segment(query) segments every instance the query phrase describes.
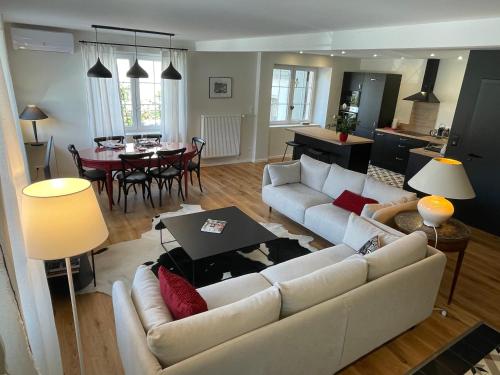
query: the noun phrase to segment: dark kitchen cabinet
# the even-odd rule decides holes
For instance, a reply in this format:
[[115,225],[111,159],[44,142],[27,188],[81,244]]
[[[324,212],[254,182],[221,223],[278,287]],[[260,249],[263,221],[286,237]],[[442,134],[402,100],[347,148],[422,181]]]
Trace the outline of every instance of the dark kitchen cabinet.
[[500,51],[482,51],[471,51],[469,57],[457,105],[447,149],[446,156],[462,162],[476,194],[476,198],[468,200],[454,200],[455,214],[459,219],[472,226],[500,235],[500,228],[498,216],[500,209],[500,201],[498,197],[500,190],[500,160],[498,148],[500,144],[500,133],[499,129],[500,113]]
[[343,88],[346,90],[353,91],[358,91],[362,90],[363,82],[364,84],[365,73],[361,72],[346,72],[344,75],[344,79],[347,85]]

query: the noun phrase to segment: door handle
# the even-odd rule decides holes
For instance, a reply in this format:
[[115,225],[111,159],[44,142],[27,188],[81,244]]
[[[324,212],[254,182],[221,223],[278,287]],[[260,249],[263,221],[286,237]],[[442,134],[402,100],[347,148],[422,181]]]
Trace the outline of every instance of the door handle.
[[395,159],[399,161],[403,161],[403,158],[395,157]]

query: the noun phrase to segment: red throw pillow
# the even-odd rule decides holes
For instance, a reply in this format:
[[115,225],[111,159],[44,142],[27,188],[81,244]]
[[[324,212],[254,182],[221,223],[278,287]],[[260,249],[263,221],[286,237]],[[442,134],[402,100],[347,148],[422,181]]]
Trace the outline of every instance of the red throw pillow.
[[366,204],[379,203],[376,200],[369,198],[364,197],[360,195],[354,193],[348,190],[344,190],[342,194],[333,201],[333,205],[334,205],[357,214],[360,215],[365,205]]
[[169,271],[161,265],[158,272],[158,275],[161,294],[165,304],[171,313],[174,319],[180,319],[203,312],[208,310],[206,302],[191,284],[183,278]]

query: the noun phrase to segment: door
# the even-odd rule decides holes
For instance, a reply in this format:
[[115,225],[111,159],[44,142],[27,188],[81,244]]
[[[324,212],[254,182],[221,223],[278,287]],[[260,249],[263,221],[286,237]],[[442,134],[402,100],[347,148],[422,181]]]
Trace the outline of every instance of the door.
[[362,137],[373,139],[374,135],[374,129],[378,127],[378,122],[385,84],[385,74],[375,74],[369,73],[365,75],[360,97],[360,102],[358,116],[358,125],[355,134]]

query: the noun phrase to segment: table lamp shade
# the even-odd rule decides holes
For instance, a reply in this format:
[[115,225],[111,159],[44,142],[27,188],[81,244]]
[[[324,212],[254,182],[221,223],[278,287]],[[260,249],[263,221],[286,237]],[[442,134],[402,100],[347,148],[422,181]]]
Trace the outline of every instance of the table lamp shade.
[[75,256],[89,251],[102,243],[108,236],[108,231],[94,192],[89,181],[77,178],[61,178],[46,180],[29,185],[23,190],[22,203],[22,214],[24,231],[28,256],[32,258],[45,260],[60,259]]
[[434,158],[428,163],[415,175],[408,181],[409,186],[421,192],[432,195],[445,197],[452,199],[471,199],[475,197],[475,192],[468,178],[462,163],[456,160],[445,158]]
[[48,117],[47,115],[36,106],[34,105],[27,105],[20,115],[20,119],[25,120],[31,120],[29,121],[47,119]]

